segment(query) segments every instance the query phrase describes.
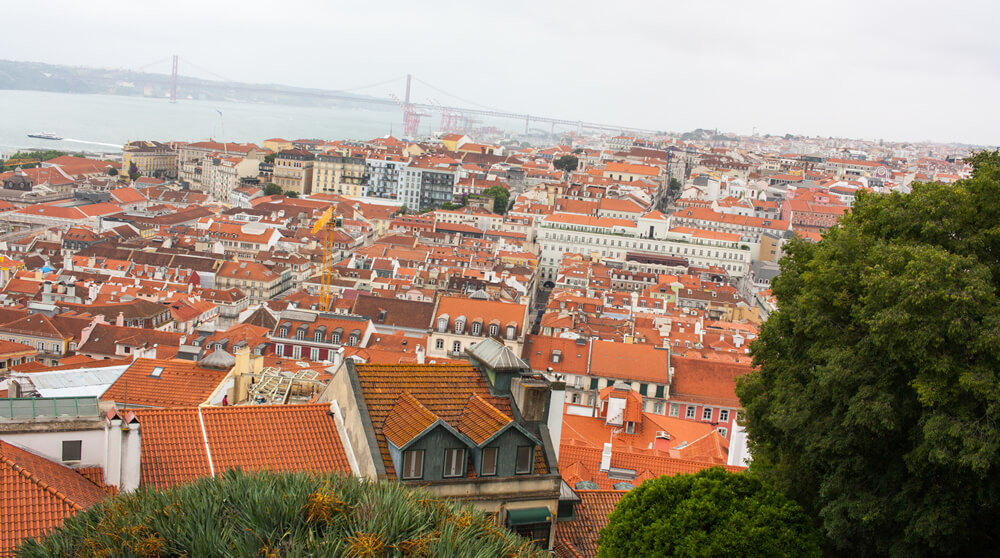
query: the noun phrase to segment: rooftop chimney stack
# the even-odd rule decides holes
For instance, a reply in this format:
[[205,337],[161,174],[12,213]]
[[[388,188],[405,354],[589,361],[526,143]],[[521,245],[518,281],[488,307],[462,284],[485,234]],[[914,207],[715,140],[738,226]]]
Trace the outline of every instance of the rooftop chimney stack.
[[602,472],[609,472],[611,465],[612,449],[612,445],[610,442],[604,444],[599,470]]

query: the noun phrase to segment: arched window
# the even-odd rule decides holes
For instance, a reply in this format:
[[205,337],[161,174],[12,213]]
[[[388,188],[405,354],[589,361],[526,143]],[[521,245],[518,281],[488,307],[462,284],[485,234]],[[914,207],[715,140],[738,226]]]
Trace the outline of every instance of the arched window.
[[482,334],[482,323],[478,321],[474,321],[471,326],[471,335],[478,336]]
[[499,324],[493,323],[494,324],[490,324],[488,330],[489,336],[494,337],[499,336],[500,332],[500,328]]
[[438,319],[437,324],[437,328],[438,332],[446,332],[449,320],[448,314],[442,314]]
[[506,328],[506,338],[510,340],[514,339],[516,335],[516,326],[512,325],[508,325]]
[[466,320],[465,316],[460,316],[455,320],[454,329],[455,334],[463,334],[465,330],[465,326]]

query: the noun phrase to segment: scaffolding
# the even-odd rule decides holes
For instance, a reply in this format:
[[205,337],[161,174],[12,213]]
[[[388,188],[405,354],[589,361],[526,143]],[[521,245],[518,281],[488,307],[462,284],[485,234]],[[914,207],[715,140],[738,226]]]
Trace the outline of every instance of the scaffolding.
[[311,400],[326,383],[318,379],[320,374],[313,370],[287,371],[276,368],[267,368],[261,373],[257,382],[252,385],[249,391],[249,403],[266,405],[281,404],[287,404],[293,399]]

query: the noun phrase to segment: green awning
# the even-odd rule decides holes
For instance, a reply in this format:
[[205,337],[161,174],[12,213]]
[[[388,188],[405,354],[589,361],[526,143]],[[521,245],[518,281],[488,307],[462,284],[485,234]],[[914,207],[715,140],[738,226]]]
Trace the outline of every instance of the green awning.
[[552,513],[547,507],[535,507],[537,508],[515,509],[510,509],[507,513],[507,524],[512,526],[543,523],[551,523]]

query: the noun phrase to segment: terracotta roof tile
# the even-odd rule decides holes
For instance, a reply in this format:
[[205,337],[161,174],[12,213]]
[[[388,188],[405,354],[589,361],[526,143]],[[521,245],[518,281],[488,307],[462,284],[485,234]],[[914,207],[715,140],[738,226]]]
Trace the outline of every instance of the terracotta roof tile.
[[403,447],[414,438],[438,421],[438,417],[413,397],[408,391],[404,391],[399,397],[383,423],[382,432],[386,439],[391,442],[397,447]]
[[[632,482],[636,485],[647,479],[661,476],[695,472],[718,465],[716,463],[690,460],[671,457],[668,452],[653,450],[615,446],[611,461],[611,467],[633,470],[637,476]],[[611,489],[614,483],[621,482],[599,471],[603,449],[576,442],[568,443],[563,442],[560,447],[559,468],[564,480],[571,486],[580,481],[591,481],[596,483],[603,489]],[[728,471],[738,472],[746,468],[724,465]],[[581,471],[590,474],[589,478],[580,477]]]
[[209,475],[237,467],[248,470],[352,472],[333,418],[326,403],[305,405],[241,406],[201,408],[201,417],[197,408],[166,409],[140,409],[135,411],[142,429],[141,464],[141,485],[161,489]]
[[[492,396],[481,372],[473,366],[448,364],[400,365],[358,364],[354,367],[383,458],[387,475],[394,475],[395,471],[383,430],[386,420],[403,391],[410,394],[433,414],[450,425],[457,425],[473,394],[478,394],[488,403],[507,416],[511,416],[511,404],[508,398]],[[536,459],[536,472],[543,473],[547,471],[543,461],[540,468]]]
[[473,394],[466,405],[458,422],[458,430],[474,441],[477,445],[481,445],[508,424],[512,422],[512,418],[506,415],[495,407],[491,405],[478,394]]
[[674,376],[671,391],[671,398],[675,400],[696,403],[703,403],[713,405],[725,405],[737,408],[741,407],[739,400],[735,393],[736,379],[752,370],[750,363],[737,363],[698,358],[678,357],[673,358]]
[[607,524],[612,511],[627,491],[609,490],[581,490],[575,491],[580,500],[575,507],[576,520],[564,521],[560,520],[557,524],[554,544],[555,555],[563,558],[592,558],[596,556],[598,551],[597,542],[600,532]]
[[105,496],[105,492],[98,486],[73,470],[10,444],[0,441],[0,486],[4,487],[0,493],[0,515],[3,519],[3,527],[0,531],[0,554],[7,555],[25,538],[39,536],[61,525],[64,519],[96,503]]
[[[180,360],[146,359],[141,358],[136,360],[102,396],[102,400],[115,402],[119,404],[138,405],[157,407],[182,407],[199,405],[207,401],[229,373],[229,370],[219,370],[200,367],[196,362]],[[156,368],[163,368],[155,376]]]

